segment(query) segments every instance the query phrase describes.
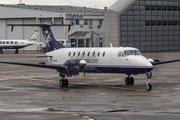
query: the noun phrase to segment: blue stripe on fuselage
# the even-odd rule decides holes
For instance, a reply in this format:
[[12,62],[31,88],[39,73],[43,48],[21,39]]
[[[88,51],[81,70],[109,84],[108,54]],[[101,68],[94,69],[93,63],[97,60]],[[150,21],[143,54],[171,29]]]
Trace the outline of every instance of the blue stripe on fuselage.
[[94,66],[88,66],[85,68],[95,68],[98,72],[107,73],[117,73],[132,74],[142,74],[146,72],[150,72],[153,68],[154,67],[127,67],[129,66],[125,67],[126,66],[120,67],[114,67],[102,66],[94,67],[96,66],[92,67]]
[[21,48],[29,46],[30,45],[25,45],[27,46],[0,46],[1,49],[21,49]]

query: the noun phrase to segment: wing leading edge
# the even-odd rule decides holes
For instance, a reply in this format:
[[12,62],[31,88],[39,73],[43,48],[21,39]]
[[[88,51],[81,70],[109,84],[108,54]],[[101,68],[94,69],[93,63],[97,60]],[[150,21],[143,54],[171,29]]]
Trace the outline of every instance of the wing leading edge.
[[172,59],[170,60],[162,60],[164,61],[157,60],[153,60],[155,61],[151,64],[155,65],[158,65],[163,64],[176,62],[180,61],[180,59]]
[[10,62],[0,61],[0,63],[10,64],[19,65],[28,66],[37,67],[46,68],[60,70],[67,70],[67,67],[62,65],[58,65],[48,64],[43,63],[45,62],[39,63],[28,63],[14,62]]

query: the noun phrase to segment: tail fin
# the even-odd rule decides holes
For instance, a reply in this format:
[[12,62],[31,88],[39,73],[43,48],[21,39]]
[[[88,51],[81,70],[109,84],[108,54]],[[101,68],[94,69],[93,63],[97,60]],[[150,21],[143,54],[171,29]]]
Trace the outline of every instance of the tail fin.
[[29,41],[36,41],[37,39],[37,35],[38,37],[39,30],[35,30],[33,34],[32,34],[28,40]]
[[44,25],[42,26],[41,26],[44,38],[46,46],[47,52],[53,51],[61,48],[66,48],[64,46],[57,41],[56,40],[54,37],[54,36],[51,30],[50,25]]

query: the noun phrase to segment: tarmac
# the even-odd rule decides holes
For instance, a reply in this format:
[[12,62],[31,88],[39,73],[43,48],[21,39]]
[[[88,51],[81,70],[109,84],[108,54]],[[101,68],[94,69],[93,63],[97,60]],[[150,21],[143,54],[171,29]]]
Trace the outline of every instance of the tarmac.
[[[133,76],[135,80],[135,84],[129,86],[125,85],[125,78],[128,76],[121,74],[84,74],[82,73],[78,76],[72,76],[71,78],[67,78],[69,81],[69,87],[65,88],[60,88],[58,84],[60,78],[58,73],[54,70],[34,67],[20,66],[16,65],[0,64],[0,120],[56,120],[58,119],[63,120],[131,120],[129,119],[138,120],[167,120],[171,119],[176,120],[180,120],[180,61],[175,63],[173,63],[155,66],[153,70],[152,85],[152,91],[147,91],[145,85],[147,81],[146,75],[144,74]],[[6,52],[0,55],[0,61],[30,62],[32,63],[47,62],[46,58],[35,56],[44,56],[44,52],[26,52],[24,53],[20,51],[20,54],[13,54],[13,52]],[[144,56],[155,59],[164,60],[180,58],[180,52],[154,52],[152,53],[143,53]]]

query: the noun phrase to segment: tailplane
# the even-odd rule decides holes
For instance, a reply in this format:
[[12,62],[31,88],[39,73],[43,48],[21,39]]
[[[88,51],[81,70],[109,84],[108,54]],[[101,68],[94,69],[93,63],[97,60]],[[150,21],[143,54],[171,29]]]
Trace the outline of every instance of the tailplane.
[[28,40],[29,41],[36,41],[37,39],[37,35],[38,37],[39,30],[35,30],[33,34],[32,34]]

